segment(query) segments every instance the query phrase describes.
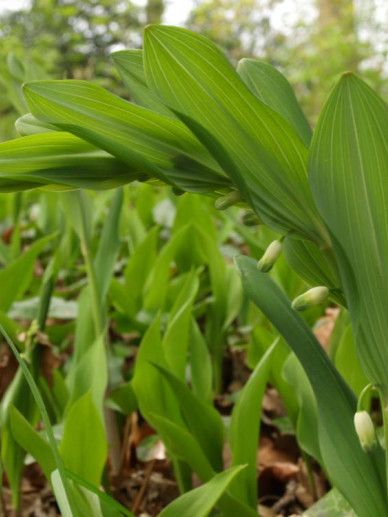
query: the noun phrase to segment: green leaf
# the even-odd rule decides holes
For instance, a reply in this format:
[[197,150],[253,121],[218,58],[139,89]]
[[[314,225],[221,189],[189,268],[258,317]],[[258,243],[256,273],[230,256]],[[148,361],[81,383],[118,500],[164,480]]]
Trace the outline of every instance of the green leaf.
[[143,338],[137,355],[134,375],[132,381],[132,386],[135,392],[138,402],[140,410],[144,417],[153,425],[152,415],[163,415],[175,422],[182,422],[178,406],[170,387],[151,363],[155,363],[161,366],[167,367],[161,342],[160,327],[160,318],[157,317],[145,334]]
[[316,503],[306,511],[303,515],[303,517],[358,517],[355,513],[351,508],[347,502],[336,489],[332,489]]
[[166,298],[169,285],[170,271],[171,264],[179,250],[186,244],[192,230],[192,226],[188,224],[177,231],[159,253],[151,271],[149,274],[144,287],[144,309],[149,310],[156,310],[164,308]]
[[190,432],[181,424],[180,425],[173,421],[159,414],[151,414],[149,420],[155,428],[170,452],[179,459],[190,465],[191,469],[199,476],[201,480],[206,481],[210,479],[215,473],[207,457],[198,442]]
[[99,413],[89,392],[80,398],[71,405],[66,416],[64,424],[64,431],[60,449],[66,468],[72,471],[89,482],[98,486],[101,481],[101,477],[107,455],[107,443],[103,424]]
[[260,431],[261,409],[262,400],[269,375],[271,358],[276,344],[268,350],[257,365],[241,392],[232,413],[230,428],[230,445],[232,453],[233,465],[237,465],[246,464],[247,466],[243,473],[236,479],[232,485],[231,490],[236,497],[252,507],[256,510],[258,497],[257,490],[257,447]]
[[165,106],[162,103],[156,94],[152,90],[148,88],[146,81],[143,64],[143,51],[140,49],[132,49],[130,50],[124,50],[115,52],[110,55],[124,83],[128,88],[132,99],[139,105],[147,108],[157,113],[167,116],[171,118],[175,118],[172,112]]
[[251,92],[260,100],[286,119],[297,132],[304,144],[308,147],[311,139],[312,133],[306,118],[295,96],[293,89],[283,74],[270,64],[256,59],[250,59],[244,58],[238,64],[237,71]]
[[[200,478],[204,482],[209,481],[215,474],[206,456],[192,434],[182,427],[162,416],[156,415],[152,415],[152,421],[166,446],[176,457],[188,463],[192,469]],[[234,517],[239,514],[242,517],[250,517],[257,516],[257,512],[235,498],[228,493],[224,493],[220,502],[220,506],[226,517]]]
[[107,362],[104,338],[100,335],[84,352],[76,361],[73,367],[70,371],[67,378],[70,394],[70,398],[68,403],[68,407],[72,406],[79,398],[90,392],[96,407],[102,416],[103,410],[103,402],[108,380]]
[[[55,233],[41,238],[35,241],[26,252],[7,265],[8,266],[0,271],[0,283],[1,287],[0,296],[0,310],[7,311],[15,300],[19,298],[28,288],[32,280],[34,267],[36,259],[43,251],[47,245],[55,236]],[[17,277],[17,282],[14,281]]]
[[180,379],[184,382],[188,357],[188,352],[190,336],[192,312],[194,299],[199,287],[199,281],[196,272],[192,271],[188,276],[177,298],[181,306],[174,306],[170,314],[170,320],[164,336],[162,342],[165,358],[170,370]]
[[258,271],[254,260],[246,257],[238,257],[237,262],[242,274],[243,285],[249,297],[263,312],[282,335],[295,353],[303,367],[313,390],[317,402],[319,421],[319,442],[324,465],[332,482],[342,493],[360,516],[370,517],[386,514],[387,508],[382,482],[371,456],[365,453],[361,447],[352,422],[356,408],[356,399],[325,353],[308,327],[296,312],[291,309],[290,302],[269,276]]
[[132,382],[128,382],[122,384],[113,390],[109,395],[107,402],[108,405],[117,411],[117,410],[121,412],[125,415],[129,415],[137,409],[137,402],[135,393],[132,386]]
[[24,92],[32,113],[38,118],[88,141],[113,155],[128,166],[132,170],[142,171],[152,177],[156,177],[186,190],[207,191],[227,186],[229,182],[206,150],[181,123],[125,101],[96,85],[82,81],[41,81],[29,83],[24,87]]
[[[72,472],[67,469],[65,469],[66,476],[73,482],[94,494],[99,498],[102,506],[106,505],[112,511],[128,517],[134,517],[134,514],[128,510],[114,499],[106,493],[102,491],[95,486],[84,479],[78,475]],[[104,517],[106,515],[103,513]]]
[[78,138],[67,133],[59,132],[27,136],[6,142],[0,143],[0,192],[7,192],[42,187],[57,190],[73,188],[92,188],[96,189],[111,188],[145,177],[141,169],[131,168],[107,153],[98,149]]
[[247,467],[241,466],[236,466],[216,475],[209,481],[205,484],[183,495],[171,503],[160,513],[160,517],[190,517],[206,517],[217,503],[232,481],[237,478],[238,480],[239,474]]
[[51,472],[56,469],[56,463],[49,444],[31,425],[21,413],[13,406],[10,411],[10,422],[12,433],[15,439],[23,449],[29,453],[39,464],[47,478],[50,479]]
[[352,331],[352,327],[348,325],[343,334],[337,347],[334,359],[335,364],[341,374],[352,388],[358,397],[359,396],[364,387],[369,383],[362,369],[358,358],[356,352],[355,344]]
[[388,117],[388,106],[365,83],[351,74],[345,74],[332,93],[320,117],[313,139],[310,155],[309,170],[310,182],[317,205],[333,236],[333,243],[339,266],[351,317],[356,342],[361,363],[370,381],[381,386],[384,392],[388,392],[388,381],[386,373],[388,368],[388,348],[384,345],[388,331],[388,320],[386,311],[388,294],[388,278],[385,265],[388,254],[388,141],[387,137]]
[[307,376],[296,356],[291,352],[283,366],[283,375],[288,385],[288,389],[293,391],[297,399],[298,405],[296,417],[295,428],[298,444],[311,456],[322,463],[321,454],[319,444],[318,419],[318,412],[316,400]]
[[213,406],[203,402],[194,395],[187,386],[172,373],[158,365],[154,365],[170,386],[173,393],[179,403],[179,406],[188,429],[198,442],[211,464],[214,470],[218,471],[222,469],[222,455],[224,436],[224,430],[222,421],[219,414],[213,407]]
[[312,286],[325,285],[331,289],[331,297],[338,303],[345,306],[346,304],[342,291],[342,285],[332,248],[328,248],[324,250],[320,249],[315,243],[305,240],[292,238],[292,236],[286,236],[283,242],[283,249],[287,262],[296,273],[304,280]]
[[141,310],[143,303],[143,290],[144,286],[157,257],[157,249],[159,232],[159,228],[155,226],[149,232],[141,243],[137,246],[129,257],[124,273],[124,283],[120,283],[117,279],[113,279],[111,284],[110,293],[113,303],[123,312],[134,318],[137,313]]
[[99,244],[94,262],[95,273],[100,295],[100,302],[102,307],[104,306],[107,293],[121,242],[119,236],[119,223],[123,202],[123,190],[118,188],[113,195],[110,203],[108,213],[103,226],[99,240]]
[[212,370],[211,359],[206,342],[194,318],[192,318],[190,341],[190,355],[191,381],[193,392],[196,395],[201,399],[208,402],[212,400]]
[[181,28],[154,25],[146,28],[144,38],[145,68],[147,83],[161,98],[191,129],[219,162],[245,198],[269,226],[282,231],[294,230],[306,237],[319,241],[326,240],[325,232],[315,207],[308,184],[306,168],[307,150],[293,128],[281,116],[259,100],[250,92],[226,58],[216,46],[204,37]]

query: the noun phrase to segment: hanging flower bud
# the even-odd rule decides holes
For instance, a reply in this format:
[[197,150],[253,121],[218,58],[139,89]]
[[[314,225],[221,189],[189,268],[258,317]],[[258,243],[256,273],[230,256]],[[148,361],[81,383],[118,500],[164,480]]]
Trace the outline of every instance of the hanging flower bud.
[[216,199],[215,204],[215,208],[218,210],[224,210],[234,205],[240,201],[242,200],[240,192],[235,190],[236,191],[232,191],[227,194]]
[[354,423],[355,429],[360,441],[361,445],[364,450],[370,450],[376,443],[376,435],[374,425],[370,416],[367,411],[357,411],[354,416]]
[[329,289],[325,286],[318,286],[313,288],[312,288],[304,293],[293,300],[292,304],[292,308],[298,311],[302,311],[319,304],[326,300],[329,295]]
[[273,266],[280,255],[282,250],[282,244],[280,240],[276,240],[271,242],[264,253],[262,257],[258,262],[257,267],[260,271],[265,273],[270,271]]

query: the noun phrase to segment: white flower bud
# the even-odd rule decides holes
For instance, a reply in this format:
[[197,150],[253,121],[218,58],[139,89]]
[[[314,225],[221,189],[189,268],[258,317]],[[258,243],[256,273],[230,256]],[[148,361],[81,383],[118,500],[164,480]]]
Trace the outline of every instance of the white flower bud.
[[319,286],[312,288],[304,293],[293,300],[292,304],[292,308],[298,311],[302,311],[309,308],[319,304],[326,300],[329,295],[329,289],[325,286]]
[[280,255],[282,250],[282,244],[280,240],[276,240],[271,242],[264,253],[262,257],[258,262],[257,267],[260,271],[265,273],[270,271],[273,266]]
[[374,425],[370,416],[368,412],[364,411],[357,411],[354,416],[354,425],[361,444],[364,450],[370,450],[376,443],[376,435]]

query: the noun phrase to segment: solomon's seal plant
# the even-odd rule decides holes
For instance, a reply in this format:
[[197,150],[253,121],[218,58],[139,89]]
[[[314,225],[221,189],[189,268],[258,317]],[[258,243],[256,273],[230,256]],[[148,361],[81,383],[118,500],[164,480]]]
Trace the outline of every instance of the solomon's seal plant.
[[[167,183],[177,192],[188,191],[214,196],[219,210],[236,203],[246,203],[262,223],[284,236],[272,243],[258,263],[243,256],[237,259],[246,293],[274,325],[298,357],[307,377],[317,409],[318,446],[315,450],[330,479],[359,517],[372,517],[388,515],[386,461],[383,448],[377,443],[375,429],[367,411],[357,412],[357,397],[315,339],[305,321],[291,308],[291,302],[267,274],[282,249],[290,265],[312,288],[293,301],[293,309],[301,310],[322,302],[328,297],[349,311],[351,326],[363,372],[379,392],[383,416],[386,453],[388,438],[388,276],[385,269],[388,258],[388,107],[359,77],[345,73],[329,96],[313,135],[288,82],[274,67],[256,60],[241,60],[236,71],[219,49],[205,37],[177,27],[151,26],[145,30],[144,51],[121,51],[112,57],[135,102],[130,104],[96,85],[82,81],[35,81],[24,85],[24,96],[31,112],[16,124],[23,137],[0,145],[0,190],[7,191],[41,188],[61,190],[111,188],[135,180]],[[141,407],[176,458],[178,472],[187,449],[183,444],[192,429],[198,441],[189,442],[196,460],[190,465],[204,482],[230,486],[220,502],[221,510],[250,515],[256,512],[256,490],[249,467],[240,473],[235,469],[219,479],[222,434],[218,417],[207,407],[208,418],[215,423],[212,432],[217,447],[209,448],[207,432],[184,409],[189,402],[196,411],[201,409],[176,378],[166,371],[166,359],[162,357],[138,366],[134,386]],[[157,414],[138,380],[141,368],[147,368],[156,378],[162,376],[171,390],[180,394],[180,401],[167,408],[165,416]],[[234,434],[233,441],[242,463],[247,461]],[[145,342],[141,356],[153,360]],[[182,428],[167,419],[178,414]],[[158,327],[150,330],[160,340]]]

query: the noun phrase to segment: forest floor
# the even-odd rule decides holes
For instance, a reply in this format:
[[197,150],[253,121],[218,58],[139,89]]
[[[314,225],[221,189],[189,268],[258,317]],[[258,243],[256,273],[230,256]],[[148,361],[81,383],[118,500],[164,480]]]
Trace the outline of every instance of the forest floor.
[[[329,485],[318,465],[311,461],[307,468],[305,455],[301,453],[288,420],[281,400],[278,393],[272,386],[268,386],[264,397],[260,441],[257,454],[258,485],[260,489],[259,509],[261,517],[295,516],[300,515],[328,490]],[[122,440],[122,467],[119,474],[110,478],[111,494],[118,500],[137,515],[142,517],[155,516],[179,494],[163,444],[138,413],[133,413],[125,422]],[[53,517],[60,515],[55,500],[45,479],[38,466],[31,461],[30,465],[26,465],[22,483],[22,499],[21,510],[17,517]],[[244,353],[232,349],[224,363],[224,379],[226,388],[223,394],[217,397],[216,405],[221,414],[227,418],[233,406],[233,395],[245,384],[250,372],[245,365]],[[0,392],[4,392],[14,373],[16,365],[8,350],[4,348],[0,354]],[[323,347],[327,344],[335,317],[329,310],[327,316],[319,321],[315,331]],[[12,510],[10,492],[4,479],[2,502],[4,517],[16,517]],[[226,468],[230,463],[230,453],[225,447],[224,461]],[[194,485],[199,484],[198,480],[194,479]]]

